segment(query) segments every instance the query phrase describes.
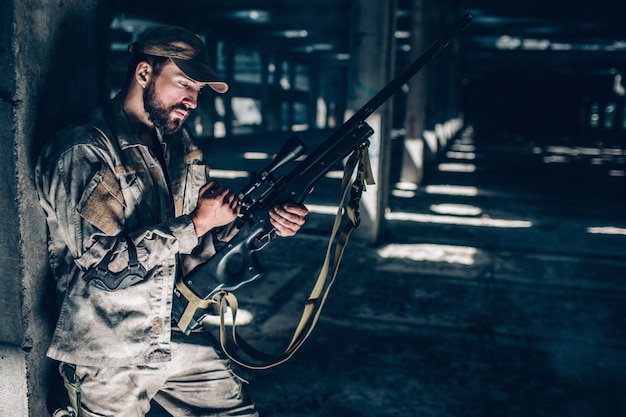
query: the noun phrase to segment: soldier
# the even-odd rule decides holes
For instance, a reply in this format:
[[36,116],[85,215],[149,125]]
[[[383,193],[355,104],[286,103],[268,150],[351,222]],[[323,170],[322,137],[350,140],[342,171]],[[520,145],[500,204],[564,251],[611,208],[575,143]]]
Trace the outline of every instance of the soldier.
[[[57,302],[61,311],[47,355],[58,362],[77,416],[141,417],[148,413],[152,399],[174,416],[257,416],[254,405],[242,390],[242,383],[210,334],[198,331],[186,336],[171,324],[172,291],[177,276],[214,255],[216,245],[228,240],[237,232],[233,224],[239,212],[238,202],[233,192],[211,179],[203,156],[183,122],[197,105],[198,93],[207,87],[218,93],[226,93],[228,86],[209,65],[205,46],[199,37],[184,28],[161,26],[149,31],[128,49],[132,52],[126,84],[119,94],[85,121],[56,134],[40,155],[36,170],[37,189],[48,223],[50,262],[57,285]],[[302,205],[275,206],[270,212],[270,220],[278,236],[292,236],[300,229],[308,212]]]

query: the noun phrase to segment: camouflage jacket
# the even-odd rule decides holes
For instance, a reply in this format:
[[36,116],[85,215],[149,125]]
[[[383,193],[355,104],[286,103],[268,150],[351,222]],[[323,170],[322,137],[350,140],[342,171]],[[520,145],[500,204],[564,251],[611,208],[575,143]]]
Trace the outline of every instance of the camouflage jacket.
[[[57,134],[40,155],[35,174],[38,195],[46,216],[49,234],[49,260],[56,283],[59,316],[48,353],[55,360],[84,365],[135,365],[169,360],[170,352],[172,292],[176,276],[214,254],[213,233],[207,233],[204,238],[198,239],[189,215],[196,205],[199,188],[207,182],[209,171],[201,152],[185,128],[174,135],[160,137],[166,170],[155,155],[132,131],[122,107],[120,98],[116,96],[108,110],[98,110],[84,123],[65,129]],[[97,267],[122,276],[129,268],[129,259],[133,259],[129,247],[136,255],[141,272],[131,286],[125,283],[114,290],[108,290],[90,279],[90,271]]]

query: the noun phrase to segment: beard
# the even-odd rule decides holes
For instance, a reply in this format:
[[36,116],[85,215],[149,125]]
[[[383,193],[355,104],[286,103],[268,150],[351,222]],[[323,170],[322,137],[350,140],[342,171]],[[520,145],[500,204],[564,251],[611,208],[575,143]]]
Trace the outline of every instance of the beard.
[[177,109],[187,110],[187,107],[181,103],[168,107],[165,106],[155,93],[155,81],[152,77],[144,93],[143,98],[145,111],[148,113],[149,119],[163,135],[168,135],[176,133],[183,126],[185,119],[171,118],[171,112]]

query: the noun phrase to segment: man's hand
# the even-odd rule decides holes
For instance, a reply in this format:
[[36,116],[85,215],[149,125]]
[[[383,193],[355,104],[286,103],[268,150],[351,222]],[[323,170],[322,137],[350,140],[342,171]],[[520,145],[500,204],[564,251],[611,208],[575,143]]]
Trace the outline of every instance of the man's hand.
[[200,189],[196,208],[191,214],[191,219],[194,225],[197,236],[201,236],[213,228],[225,225],[235,220],[239,213],[240,207],[236,198],[235,194],[226,187],[216,182],[211,180]]
[[276,206],[269,211],[270,222],[276,230],[276,234],[283,237],[292,236],[298,232],[305,221],[305,217],[308,213],[308,211],[305,207],[291,204],[285,204],[281,206]]

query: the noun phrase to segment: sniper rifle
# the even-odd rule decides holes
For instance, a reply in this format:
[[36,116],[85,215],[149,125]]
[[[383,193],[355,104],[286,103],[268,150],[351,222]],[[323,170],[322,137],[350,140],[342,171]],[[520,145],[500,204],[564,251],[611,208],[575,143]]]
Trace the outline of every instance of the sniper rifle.
[[286,175],[276,177],[274,173],[281,167],[304,154],[306,147],[295,135],[290,137],[270,164],[259,173],[251,172],[249,183],[236,194],[241,207],[237,225],[240,230],[234,238],[223,246],[213,257],[178,280],[174,291],[172,315],[179,328],[187,334],[199,327],[202,320],[207,314],[212,298],[219,292],[231,292],[261,277],[263,270],[256,254],[275,238],[274,230],[269,221],[268,209],[285,203],[302,204],[315,184],[339,162],[355,151],[367,147],[373,130],[365,120],[420,70],[472,21],[471,15],[467,14],[452,27],[372,98]]

